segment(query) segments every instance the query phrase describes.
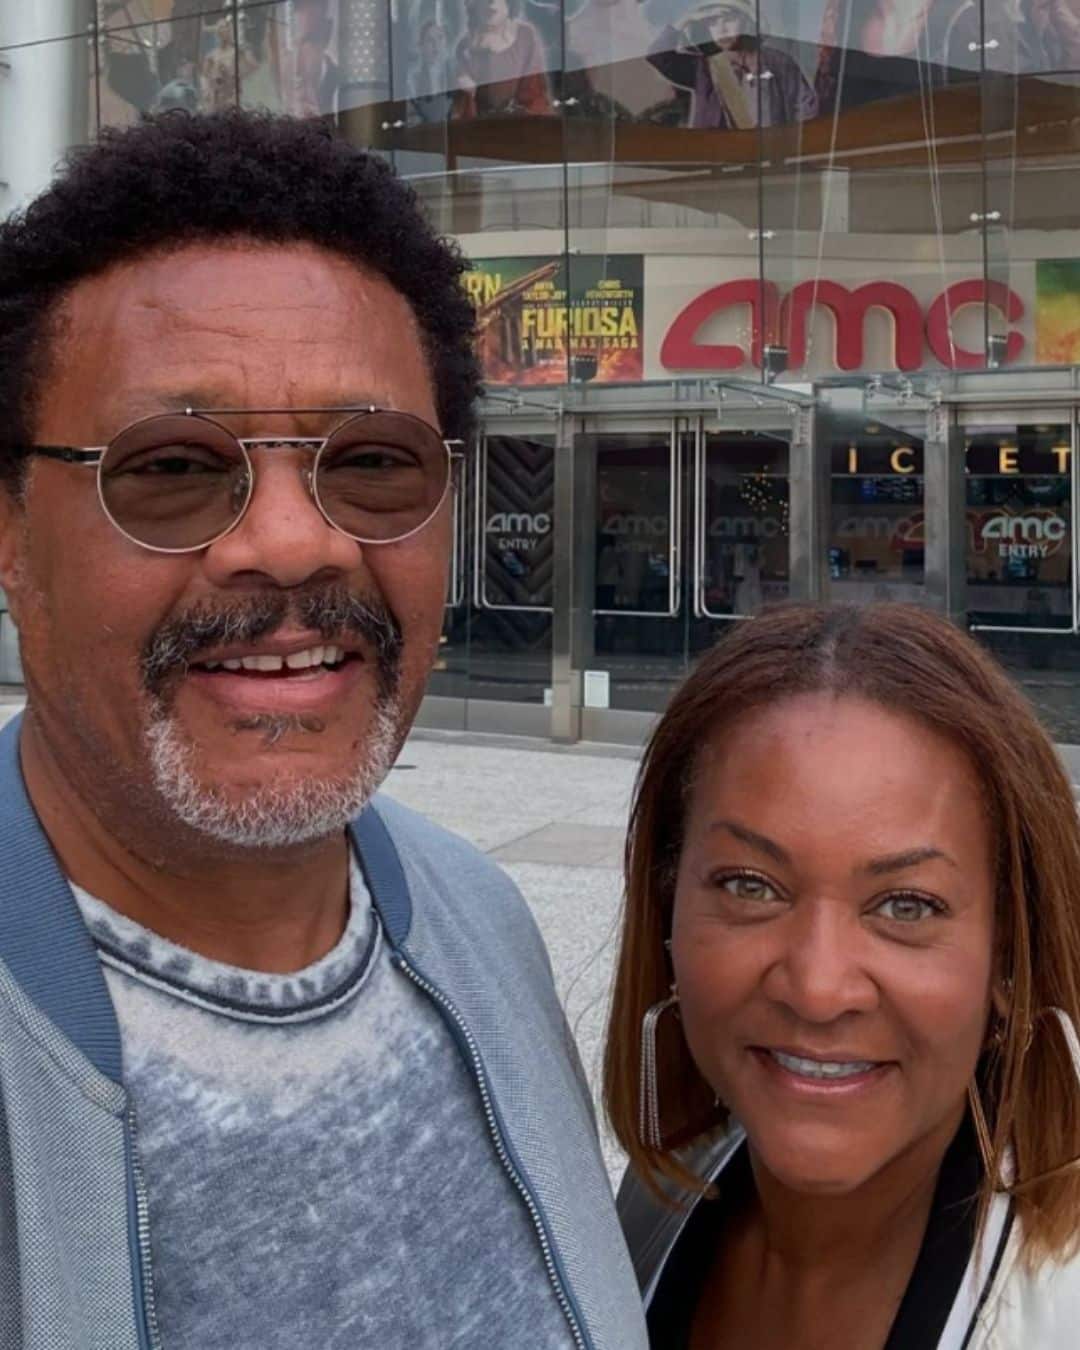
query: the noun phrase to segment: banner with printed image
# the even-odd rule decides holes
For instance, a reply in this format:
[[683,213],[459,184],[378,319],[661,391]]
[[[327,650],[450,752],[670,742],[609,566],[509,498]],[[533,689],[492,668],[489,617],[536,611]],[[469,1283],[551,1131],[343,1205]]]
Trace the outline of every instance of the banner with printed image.
[[1037,364],[1054,365],[1080,364],[1080,259],[1042,259],[1036,263],[1036,358]]
[[602,384],[639,382],[643,375],[644,263],[642,255],[593,256],[567,258],[510,257],[474,260],[464,280],[478,314],[478,346],[486,383],[492,386],[530,386],[585,382]]
[[99,97],[102,125],[129,125],[142,114],[178,108],[193,112],[214,112],[239,105],[301,116],[330,115],[338,110],[340,75],[339,0],[283,0],[279,3],[247,5],[238,11],[223,3],[214,11],[206,0],[98,0],[100,60]]
[[337,112],[342,81],[339,0],[293,0],[285,4],[246,6],[239,15],[239,61],[241,97],[242,104],[305,117],[327,116]]

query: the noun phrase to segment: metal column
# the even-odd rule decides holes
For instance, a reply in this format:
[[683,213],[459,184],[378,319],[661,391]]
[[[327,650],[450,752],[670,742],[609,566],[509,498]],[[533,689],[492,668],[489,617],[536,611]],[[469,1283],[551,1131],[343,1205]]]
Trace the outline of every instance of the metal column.
[[966,553],[967,547],[966,492],[963,434],[953,410],[943,403],[929,410],[924,448],[925,586],[929,606],[962,627],[966,622]]
[[573,742],[580,738],[581,705],[579,665],[575,658],[578,621],[576,598],[576,569],[580,547],[577,516],[581,508],[577,498],[576,469],[573,440],[573,419],[560,412],[556,430],[553,516],[552,641],[552,689],[551,736],[557,742]]
[[48,185],[61,158],[71,147],[88,141],[92,133],[90,110],[93,105],[91,41],[86,28],[84,6],[75,0],[51,0],[41,4],[24,1],[0,5],[0,48],[7,47],[0,70],[0,218],[24,204]]
[[828,598],[829,474],[829,446],[819,434],[818,419],[814,406],[801,406],[793,413],[789,461],[790,486],[789,537],[789,595],[792,600],[822,602]]

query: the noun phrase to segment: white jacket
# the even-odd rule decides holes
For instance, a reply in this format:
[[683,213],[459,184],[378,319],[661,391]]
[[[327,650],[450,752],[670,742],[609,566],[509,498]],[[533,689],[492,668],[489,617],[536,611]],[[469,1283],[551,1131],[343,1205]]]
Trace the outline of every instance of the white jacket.
[[[1030,1275],[1021,1260],[1022,1233],[1020,1223],[1012,1216],[1009,1201],[1000,1197],[994,1204],[984,1240],[980,1273],[969,1267],[969,1277],[954,1306],[953,1315],[937,1350],[1077,1350],[1080,1345],[1080,1256],[1062,1263],[1044,1263]],[[978,1288],[978,1302],[972,1307],[971,1291]]]

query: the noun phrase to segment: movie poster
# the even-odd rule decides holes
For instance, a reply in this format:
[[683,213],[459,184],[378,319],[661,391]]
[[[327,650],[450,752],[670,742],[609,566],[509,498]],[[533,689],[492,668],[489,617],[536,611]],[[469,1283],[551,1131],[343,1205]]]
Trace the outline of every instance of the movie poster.
[[342,81],[339,0],[293,0],[286,4],[244,6],[239,19],[240,47],[239,65],[242,104],[303,117],[329,116],[338,112]]
[[[792,30],[793,18],[786,0],[761,0],[760,29],[757,0],[571,0],[566,13],[566,57],[571,94],[588,115],[704,130],[742,130],[807,121],[819,113],[814,85],[816,46],[804,48]],[[799,13],[799,28],[813,29]]]
[[[562,105],[578,117],[714,128],[758,125],[758,103],[764,123],[799,121],[816,114],[812,57],[801,66],[790,41],[758,41],[756,0],[539,0],[398,0],[394,30],[394,87],[406,100],[408,121],[413,124],[498,116],[555,115]],[[787,0],[762,0],[763,34],[776,32]],[[557,102],[556,71],[566,71]],[[767,69],[770,82],[756,80]]]
[[[423,0],[395,0],[394,85],[412,123],[530,114],[554,115],[561,105],[575,118],[710,130],[748,131],[758,127],[794,125],[884,99],[925,97],[926,91],[976,80],[984,66],[1002,72],[1075,69],[1080,62],[1080,29],[1075,0],[1010,0],[984,7],[973,0],[562,0]],[[555,71],[565,71],[556,103]]]
[[102,125],[131,125],[141,114],[178,108],[193,112],[213,112],[240,105],[303,116],[329,115],[337,111],[341,80],[339,62],[339,0],[290,0],[286,3],[246,6],[237,14],[232,11],[209,13],[203,0],[99,0],[100,72],[97,95]]
[[585,382],[611,384],[641,381],[643,374],[644,267],[642,255],[595,256],[551,259],[533,257],[474,260],[463,281],[477,309],[479,351],[486,384],[493,386],[533,386]]
[[498,116],[551,115],[557,110],[554,75],[559,66],[561,50],[561,14],[558,0],[427,0],[400,0],[394,5],[393,80],[396,97],[405,99],[408,122],[417,124]]
[[1065,365],[1080,364],[1080,259],[1044,259],[1036,262],[1036,363],[1042,365]]

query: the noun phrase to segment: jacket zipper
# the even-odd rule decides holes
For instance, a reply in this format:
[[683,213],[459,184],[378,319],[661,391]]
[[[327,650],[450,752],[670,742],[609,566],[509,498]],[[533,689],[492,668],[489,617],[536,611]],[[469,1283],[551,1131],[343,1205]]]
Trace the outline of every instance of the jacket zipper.
[[148,1208],[143,1173],[136,1146],[136,1127],[134,1107],[129,1105],[127,1115],[131,1168],[134,1190],[138,1252],[140,1267],[140,1289],[150,1350],[162,1350],[162,1346],[156,1312],[152,1282]]
[[510,1155],[495,1111],[485,1069],[472,1033],[451,1000],[414,969],[400,953],[395,953],[392,960],[406,976],[441,1008],[458,1032],[467,1049],[470,1066],[479,1089],[484,1114],[499,1160],[525,1205],[539,1240],[547,1273],[560,1307],[567,1321],[577,1350],[590,1350],[590,1345],[574,1310],[556,1265],[549,1236],[537,1203]]

